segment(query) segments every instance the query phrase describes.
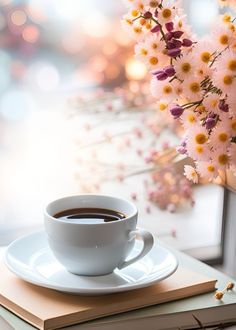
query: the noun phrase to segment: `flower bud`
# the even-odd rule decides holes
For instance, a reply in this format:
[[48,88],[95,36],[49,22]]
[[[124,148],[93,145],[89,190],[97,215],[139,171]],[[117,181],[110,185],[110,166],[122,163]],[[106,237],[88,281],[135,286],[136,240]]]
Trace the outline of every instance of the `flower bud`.
[[193,43],[190,39],[183,39],[182,42],[182,46],[185,47],[191,47]]
[[225,103],[225,99],[223,99],[219,101],[218,106],[220,110],[224,112],[228,112],[229,111],[229,107],[228,104]]
[[161,73],[156,74],[156,76],[157,80],[158,80],[162,81],[167,79],[168,77],[168,75],[163,71],[159,72]]
[[170,77],[174,76],[176,72],[175,71],[174,67],[171,65],[169,66],[168,66],[164,68],[164,72],[166,73],[168,77]]
[[176,48],[180,48],[182,46],[182,42],[181,41],[176,39],[172,39],[172,41],[171,41],[175,46]]
[[180,55],[181,54],[181,50],[178,48],[174,48],[172,49],[168,49],[167,53],[169,56],[174,58]]
[[234,287],[234,283],[230,282],[227,284],[227,291],[230,290],[232,290]]
[[148,12],[145,12],[143,16],[144,16],[145,19],[149,19],[152,18],[152,13],[150,11],[146,11]]
[[181,146],[177,146],[176,148],[177,152],[184,155],[187,154],[187,149],[185,147]]
[[175,119],[179,118],[182,114],[184,110],[181,106],[177,105],[174,106],[174,107],[170,109],[170,112],[171,114],[174,118]]
[[168,41],[167,44],[167,49],[175,49],[176,48],[175,44],[171,41]]
[[165,34],[165,38],[168,42],[169,41],[173,38],[173,32],[169,32]]
[[152,33],[156,33],[160,31],[160,26],[159,25],[155,25],[151,30]]
[[206,128],[207,129],[213,129],[211,128],[215,127],[216,123],[217,123],[217,119],[216,118],[208,117],[205,122]]
[[215,297],[217,300],[221,300],[223,297],[224,293],[222,291],[218,291],[215,293]]
[[173,33],[173,37],[177,39],[178,39],[185,33],[182,31],[173,31],[175,32],[171,32]]
[[166,30],[169,32],[173,31],[174,27],[174,23],[173,22],[169,22],[165,24]]

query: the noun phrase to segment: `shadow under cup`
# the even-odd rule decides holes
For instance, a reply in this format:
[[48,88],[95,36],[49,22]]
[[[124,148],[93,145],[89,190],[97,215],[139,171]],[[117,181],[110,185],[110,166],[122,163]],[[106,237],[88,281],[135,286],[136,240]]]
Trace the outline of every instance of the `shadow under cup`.
[[[116,268],[126,267],[129,264],[125,261],[134,246],[138,212],[136,206],[132,203],[126,200],[109,196],[97,195],[80,195],[62,198],[54,201],[47,206],[44,216],[45,226],[49,245],[57,260],[70,272],[79,275],[102,275],[110,273]],[[76,208],[99,208],[108,209],[123,213],[127,217],[115,221],[91,224],[92,223],[78,223],[68,220],[55,219],[54,215],[65,210],[75,209]]]

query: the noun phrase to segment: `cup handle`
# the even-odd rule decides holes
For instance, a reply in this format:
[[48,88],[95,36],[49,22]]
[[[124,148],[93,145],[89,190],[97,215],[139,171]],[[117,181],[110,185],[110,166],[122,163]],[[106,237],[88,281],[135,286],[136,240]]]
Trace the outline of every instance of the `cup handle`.
[[138,255],[129,260],[123,262],[119,264],[117,268],[120,269],[122,269],[137,261],[145,256],[152,248],[154,243],[154,239],[152,235],[149,231],[142,229],[136,229],[135,231],[131,231],[129,234],[129,241],[134,239],[135,238],[141,238],[143,242],[143,246],[141,251],[140,251]]

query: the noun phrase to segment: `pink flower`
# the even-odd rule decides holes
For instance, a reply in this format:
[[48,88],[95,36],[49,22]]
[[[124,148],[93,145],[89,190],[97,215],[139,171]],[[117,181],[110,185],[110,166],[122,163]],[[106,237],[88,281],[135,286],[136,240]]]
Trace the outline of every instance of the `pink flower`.
[[160,99],[162,98],[169,102],[173,101],[176,97],[177,96],[173,86],[172,85],[172,84],[165,80],[166,81],[158,81],[155,76],[154,76],[151,81],[151,92],[154,97],[159,100]]
[[210,140],[214,148],[220,148],[224,147],[225,148],[229,146],[230,141],[231,137],[229,124],[227,120],[226,122],[222,122],[217,125],[212,131],[211,135],[210,136]]
[[211,33],[211,37],[215,44],[217,50],[221,50],[225,49],[230,46],[234,39],[233,32],[229,27],[223,24],[219,24],[219,22],[217,21],[214,26]]
[[198,161],[197,164],[197,171],[201,177],[205,178],[210,182],[218,176],[218,170],[217,166],[210,161],[204,161],[206,162]]
[[176,72],[176,76],[180,79],[182,80],[192,76],[194,75],[196,68],[196,62],[193,55],[191,54],[183,54],[183,56],[179,58],[176,59],[176,61],[174,61],[174,67]]
[[199,64],[200,65],[209,66],[209,65],[213,59],[216,54],[214,53],[217,51],[217,47],[212,40],[212,38],[208,37],[207,38],[203,38],[199,40],[199,42],[195,45],[194,50],[195,55],[196,59]]
[[213,150],[211,154],[211,158],[214,165],[220,169],[224,170],[227,168],[229,168],[231,162],[230,161],[230,155],[227,149],[223,148],[218,148],[214,150]]
[[236,55],[232,50],[228,49],[227,50],[223,52],[222,57],[221,55],[217,61],[217,67],[218,71],[222,70],[223,71],[227,71],[231,74],[234,73],[235,75],[236,71]]
[[195,125],[199,125],[198,118],[198,114],[192,111],[187,109],[188,110],[185,110],[181,117],[181,120],[183,125],[185,129],[188,129],[194,127]]
[[201,88],[201,79],[198,78],[193,76],[191,76],[184,80],[183,84],[183,88],[184,94],[186,98],[192,101],[198,101],[202,99],[203,95],[203,91]]
[[184,174],[188,180],[189,180],[196,184],[199,181],[198,174],[194,167],[193,167],[189,165],[185,165],[184,168]]
[[221,110],[219,109],[218,105],[220,101],[220,95],[216,94],[209,94],[204,98],[203,103],[203,104],[207,111],[209,112],[211,111],[217,114],[221,114]]
[[220,70],[216,70],[213,74],[212,79],[214,85],[219,88],[226,94],[233,94],[236,88],[236,82],[235,75],[227,70],[218,69]]
[[198,125],[195,125],[187,130],[186,135],[187,144],[186,146],[187,150],[187,154],[192,158],[197,161],[200,160],[205,160],[209,159],[211,152],[211,146],[208,142],[208,133],[206,129],[198,123]]

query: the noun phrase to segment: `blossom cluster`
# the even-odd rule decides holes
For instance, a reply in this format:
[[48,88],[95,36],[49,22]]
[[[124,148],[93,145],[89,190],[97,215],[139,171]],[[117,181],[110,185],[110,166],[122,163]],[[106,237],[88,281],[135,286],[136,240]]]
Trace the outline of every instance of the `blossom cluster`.
[[[175,120],[180,120],[184,129],[184,138],[178,149],[179,153],[187,155],[194,160],[195,166],[185,166],[185,173],[186,177],[197,184],[200,176],[210,181],[216,178],[222,170],[230,169],[236,172],[236,28],[233,17],[229,14],[219,15],[207,37],[199,38],[194,36],[184,14],[181,1],[167,0],[126,0],[130,11],[122,18],[123,26],[136,39],[135,56],[146,64],[151,74],[151,93],[156,98],[158,109],[162,111],[169,111]],[[219,0],[221,6],[230,6],[236,10],[236,0]]]

